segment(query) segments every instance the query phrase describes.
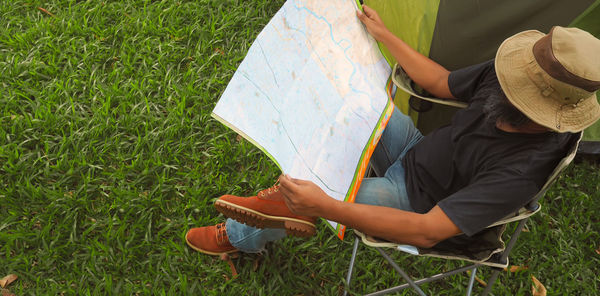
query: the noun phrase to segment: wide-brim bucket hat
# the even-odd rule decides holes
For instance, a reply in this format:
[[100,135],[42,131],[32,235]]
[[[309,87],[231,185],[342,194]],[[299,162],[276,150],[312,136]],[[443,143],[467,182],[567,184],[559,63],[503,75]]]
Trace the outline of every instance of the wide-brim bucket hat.
[[506,39],[500,46],[496,54],[495,65],[496,72],[502,89],[512,104],[534,122],[558,132],[579,132],[591,125],[600,118],[600,105],[595,93],[600,87],[600,41],[589,33],[576,28],[565,28],[556,26],[547,34],[534,30],[524,31]]

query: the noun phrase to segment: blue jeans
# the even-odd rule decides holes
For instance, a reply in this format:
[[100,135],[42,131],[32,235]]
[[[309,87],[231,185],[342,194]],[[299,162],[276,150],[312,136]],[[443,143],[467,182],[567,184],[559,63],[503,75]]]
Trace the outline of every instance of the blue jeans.
[[[421,140],[423,136],[414,125],[409,117],[403,114],[396,107],[371,158],[370,163],[377,176],[384,177],[364,178],[355,199],[356,203],[366,204],[389,207],[410,211],[414,211],[411,207],[407,196],[405,180],[405,172],[401,161],[408,150]],[[254,253],[263,251],[266,243],[280,239],[286,236],[285,230],[268,228],[260,229],[245,225],[232,219],[227,219],[226,224],[227,233],[231,244],[242,252]]]

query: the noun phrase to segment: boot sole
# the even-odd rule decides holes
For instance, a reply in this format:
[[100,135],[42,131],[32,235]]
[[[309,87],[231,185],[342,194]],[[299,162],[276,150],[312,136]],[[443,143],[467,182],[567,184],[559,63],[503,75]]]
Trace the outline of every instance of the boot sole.
[[308,237],[313,236],[316,232],[316,228],[314,224],[307,221],[288,217],[267,215],[263,213],[222,200],[216,200],[215,205],[216,209],[224,215],[237,221],[257,228],[278,228],[285,229],[287,234],[299,237]]

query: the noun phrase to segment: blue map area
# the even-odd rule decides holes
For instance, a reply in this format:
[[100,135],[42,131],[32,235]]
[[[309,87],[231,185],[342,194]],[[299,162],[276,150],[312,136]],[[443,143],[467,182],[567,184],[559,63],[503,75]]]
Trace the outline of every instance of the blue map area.
[[296,1],[288,0],[258,36],[240,65],[213,111],[213,116],[245,137],[266,152],[284,172],[295,178],[310,180],[314,182],[333,198],[343,200],[348,191],[362,153],[388,101],[385,86],[391,70],[374,42],[355,15],[356,7],[354,0],[312,0]]

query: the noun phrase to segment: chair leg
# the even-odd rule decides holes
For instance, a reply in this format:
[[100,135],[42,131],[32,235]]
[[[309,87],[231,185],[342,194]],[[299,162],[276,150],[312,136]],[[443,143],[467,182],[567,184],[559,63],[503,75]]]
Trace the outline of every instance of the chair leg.
[[350,282],[352,277],[353,269],[354,263],[355,265],[355,260],[359,243],[359,239],[360,238],[356,237],[354,242],[353,249],[347,276],[346,279],[347,286],[344,290],[343,296],[347,296],[348,291],[347,291],[350,286]]
[[[516,243],[516,241],[523,229],[525,225],[529,218],[524,218],[526,219],[520,220],[507,245],[500,258],[500,262],[507,262],[508,256],[512,250]],[[481,295],[485,296],[491,291],[492,287],[497,279],[501,270],[500,268],[494,268],[492,275],[488,281],[487,285]]]
[[488,295],[491,291],[492,287],[497,279],[499,275],[501,269],[497,269],[495,267],[491,277],[490,278],[487,283],[487,285],[481,295],[484,296]]
[[466,296],[471,296],[472,290],[476,275],[477,269],[477,267],[474,267],[471,271],[471,275],[469,281],[468,287],[467,289]]
[[382,248],[376,247],[376,249],[388,262],[407,282],[413,290],[422,296],[427,296],[414,281],[405,273],[394,261]]

